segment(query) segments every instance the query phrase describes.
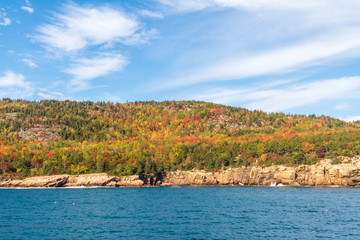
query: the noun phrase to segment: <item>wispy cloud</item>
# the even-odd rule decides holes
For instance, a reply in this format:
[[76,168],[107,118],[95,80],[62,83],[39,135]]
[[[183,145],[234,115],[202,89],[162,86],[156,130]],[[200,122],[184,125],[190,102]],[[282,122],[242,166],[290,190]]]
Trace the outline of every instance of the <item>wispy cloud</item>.
[[31,68],[35,68],[39,66],[31,60],[29,59],[23,59],[24,64]]
[[139,11],[139,14],[143,16],[154,18],[163,19],[164,17],[162,13],[160,12],[156,12],[144,9],[143,9]]
[[50,48],[60,49],[68,52],[78,50],[93,45],[105,44],[111,42],[120,42],[134,34],[139,28],[139,24],[135,18],[128,15],[121,11],[108,7],[83,7],[73,4],[71,5],[65,5],[64,8],[63,13],[54,14],[53,23],[41,25],[38,29],[38,33],[35,37],[36,40],[43,43]]
[[10,18],[7,17],[7,14],[4,8],[1,8],[0,11],[0,26],[6,26],[11,24],[11,22]]
[[109,101],[115,103],[121,103],[125,101],[120,97],[109,93],[103,93],[105,94],[101,97],[103,100],[104,101]]
[[21,9],[30,13],[33,13],[34,11],[34,9],[28,6],[21,6]]
[[3,76],[0,76],[0,97],[21,98],[29,97],[33,95],[34,90],[30,82],[25,81],[25,77],[21,74],[8,71],[3,74]]
[[32,8],[30,3],[29,0],[25,0],[26,6],[21,6],[21,9],[30,13],[33,13],[34,11],[34,9]]
[[158,38],[159,34],[158,30],[154,28],[147,30],[143,30],[139,32],[135,33],[130,36],[123,39],[122,43],[126,44],[127,45],[133,45],[144,44],[148,43],[151,39],[155,39]]
[[107,55],[90,58],[83,58],[74,60],[70,67],[65,70],[65,72],[73,76],[73,78],[70,82],[70,86],[73,91],[79,91],[88,88],[89,80],[107,75],[114,72],[121,71],[127,63],[127,61],[122,55],[118,54],[107,54]]
[[339,5],[340,8],[351,5],[358,4],[355,0],[350,0],[346,2],[335,0],[301,0],[303,1],[290,0],[286,1],[282,0],[274,0],[270,1],[262,0],[189,0],[185,1],[181,0],[156,0],[160,3],[164,5],[172,8],[177,11],[197,11],[209,8],[219,7],[224,8],[233,8],[255,10],[262,9],[293,9],[302,10],[306,9],[322,8],[327,7],[333,5]]
[[[236,80],[244,78],[262,75],[283,73],[295,71],[301,68],[321,64],[320,60],[324,60],[329,61],[329,58],[336,57],[336,58],[352,56],[349,51],[360,48],[360,28],[339,32],[336,36],[324,36],[319,39],[307,43],[303,43],[278,49],[268,51],[248,56],[225,60],[203,68],[197,69],[188,75],[173,82],[169,83],[168,87],[174,87],[193,84],[210,81]],[[343,54],[348,52],[348,56]]]
[[64,100],[66,99],[63,93],[56,91],[51,90],[42,88],[39,88],[37,94],[40,97],[44,99],[51,99]]
[[[293,73],[309,67],[320,66],[347,58],[355,58],[360,56],[360,30],[360,22],[358,17],[360,13],[360,2],[352,0],[346,2],[335,0],[317,0],[291,1],[276,0],[272,1],[256,0],[191,0],[187,1],[175,0],[157,0],[162,4],[178,11],[202,11],[210,8],[218,10],[225,11],[231,8],[238,10],[236,19],[219,24],[229,16],[221,15],[211,19],[196,29],[197,35],[191,35],[191,40],[205,47],[201,50],[193,48],[181,55],[183,66],[176,64],[171,75],[159,84],[161,89],[170,88],[215,81],[239,80],[256,76]],[[186,60],[196,59],[192,65],[186,64]],[[239,27],[234,28],[231,22],[239,22]],[[211,36],[206,39],[201,36]],[[250,28],[245,24],[251,24]]]
[[329,100],[349,98],[356,98],[360,90],[360,77],[347,77],[347,78],[324,80],[309,82],[295,84],[283,86],[278,86],[275,88],[260,87],[244,88],[218,88],[205,92],[204,94],[189,96],[189,99],[203,100],[226,104],[233,104],[245,106],[251,109],[260,109],[269,112],[282,111],[296,108],[297,107],[308,106],[325,100]]
[[176,11],[198,11],[209,7],[215,5],[215,1],[209,0],[191,0],[187,1],[177,0],[156,0],[160,3],[166,6],[168,6],[172,8]]

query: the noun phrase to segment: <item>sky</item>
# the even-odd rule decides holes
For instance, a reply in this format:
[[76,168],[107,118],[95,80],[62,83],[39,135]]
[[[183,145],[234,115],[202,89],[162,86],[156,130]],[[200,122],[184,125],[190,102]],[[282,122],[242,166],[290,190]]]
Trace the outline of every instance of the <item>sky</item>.
[[193,0],[118,0],[99,1],[93,0],[59,1],[25,0],[0,0],[0,98],[35,100],[52,99],[62,100],[128,102],[140,101],[193,100],[212,102],[268,112],[280,112],[295,114],[312,114],[329,116],[351,121],[360,120],[360,1],[356,0]]

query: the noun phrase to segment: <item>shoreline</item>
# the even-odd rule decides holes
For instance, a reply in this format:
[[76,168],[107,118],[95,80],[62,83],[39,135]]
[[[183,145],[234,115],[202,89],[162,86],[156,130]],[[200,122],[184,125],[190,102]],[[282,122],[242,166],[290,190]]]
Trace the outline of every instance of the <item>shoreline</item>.
[[313,165],[301,165],[292,167],[288,166],[278,165],[262,168],[257,166],[251,167],[231,168],[213,172],[207,172],[203,170],[176,171],[142,177],[137,175],[116,177],[118,176],[111,176],[105,173],[100,173],[76,175],[63,175],[41,176],[32,177],[19,180],[14,179],[0,180],[0,188],[29,188],[40,187],[44,188],[87,187],[148,187],[171,186],[264,186],[281,187],[285,186],[302,187],[356,187],[360,186],[360,156],[349,159],[342,164],[332,165],[330,160],[322,160],[318,163]]
[[54,190],[59,189],[117,189],[140,188],[172,188],[181,187],[188,188],[209,187],[213,187],[236,188],[346,188],[350,189],[354,188],[358,188],[359,186],[350,187],[348,186],[327,185],[319,186],[307,186],[309,185],[301,186],[292,186],[288,185],[280,186],[276,186],[254,185],[182,185],[180,186],[174,185],[172,186],[151,186],[129,187],[124,186],[120,187],[100,186],[94,186],[72,187],[0,187],[0,190],[7,189],[11,190],[12,189],[19,190],[42,189],[50,189]]

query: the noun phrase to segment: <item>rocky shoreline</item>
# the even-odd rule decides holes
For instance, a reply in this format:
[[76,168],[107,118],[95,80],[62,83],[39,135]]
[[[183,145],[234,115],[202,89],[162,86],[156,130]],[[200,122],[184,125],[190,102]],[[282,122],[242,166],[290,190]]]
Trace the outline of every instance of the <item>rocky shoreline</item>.
[[30,187],[94,187],[98,186],[109,187],[135,187],[158,186],[225,186],[236,185],[259,186],[274,186],[278,185],[299,186],[332,186],[353,187],[360,186],[360,157],[356,157],[351,159],[345,159],[342,164],[332,165],[330,160],[323,160],[314,165],[301,165],[293,167],[279,165],[262,168],[261,167],[235,168],[212,172],[198,171],[200,170],[167,172],[161,174],[143,177],[137,175],[117,177],[109,175],[105,173],[74,175],[64,175],[42,176],[27,178],[22,180],[10,179],[0,180],[0,187],[4,188],[15,187],[19,187],[23,188]]

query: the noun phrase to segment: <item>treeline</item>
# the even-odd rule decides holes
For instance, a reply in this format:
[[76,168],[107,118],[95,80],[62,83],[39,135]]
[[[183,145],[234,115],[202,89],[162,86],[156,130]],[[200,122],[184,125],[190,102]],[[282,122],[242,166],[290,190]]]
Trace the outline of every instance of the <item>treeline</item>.
[[[19,100],[3,99],[0,104],[0,173],[22,176],[30,176],[68,173],[73,174],[104,172],[116,175],[148,174],[180,169],[204,169],[210,171],[216,171],[224,168],[255,165],[268,166],[274,164],[312,164],[327,156],[335,161],[337,156],[352,156],[360,154],[360,128],[358,123],[350,123],[324,116],[286,115],[282,113],[265,113],[261,111],[252,111],[210,103],[191,101],[140,102],[119,104],[100,102],[53,101],[49,100],[37,102]],[[40,141],[36,139],[25,140],[27,131],[38,129],[58,129],[57,138]]]

